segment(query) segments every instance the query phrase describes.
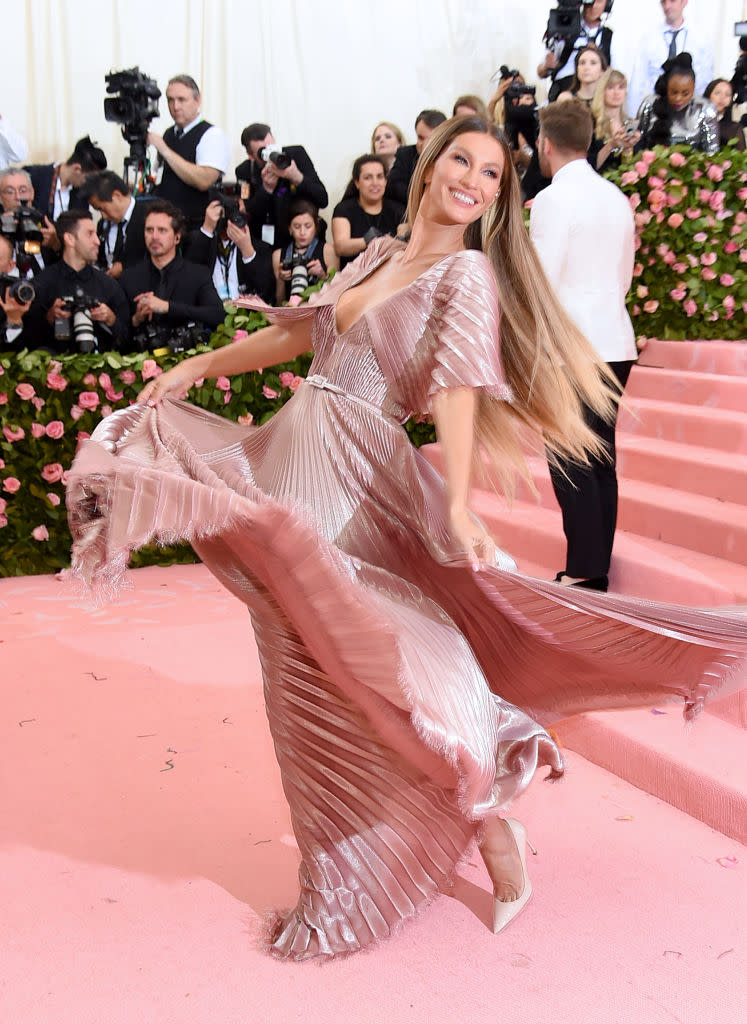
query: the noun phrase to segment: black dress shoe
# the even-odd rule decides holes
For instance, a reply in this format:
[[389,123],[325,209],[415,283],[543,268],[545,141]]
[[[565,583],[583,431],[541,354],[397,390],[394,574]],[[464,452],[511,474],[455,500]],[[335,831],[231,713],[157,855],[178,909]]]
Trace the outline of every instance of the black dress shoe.
[[588,589],[603,592],[607,592],[608,588],[608,578],[605,574],[605,576],[581,580],[570,585],[574,587]]

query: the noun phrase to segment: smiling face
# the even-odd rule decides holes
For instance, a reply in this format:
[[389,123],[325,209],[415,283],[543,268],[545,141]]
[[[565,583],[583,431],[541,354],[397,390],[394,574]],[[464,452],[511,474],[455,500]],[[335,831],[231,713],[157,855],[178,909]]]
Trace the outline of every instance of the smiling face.
[[425,177],[426,188],[421,205],[421,210],[438,223],[467,225],[479,219],[496,198],[504,170],[504,157],[500,143],[490,135],[475,131],[469,131],[455,137],[446,147],[427,171]]
[[360,170],[359,177],[355,180],[355,184],[358,189],[360,201],[370,203],[376,203],[383,198],[386,182],[386,175],[383,166],[378,162],[371,161],[363,164]]
[[695,83],[693,78],[687,75],[679,74],[674,74],[669,79],[667,85],[667,98],[668,102],[673,109],[677,111],[681,111],[689,104],[693,97],[695,89]]

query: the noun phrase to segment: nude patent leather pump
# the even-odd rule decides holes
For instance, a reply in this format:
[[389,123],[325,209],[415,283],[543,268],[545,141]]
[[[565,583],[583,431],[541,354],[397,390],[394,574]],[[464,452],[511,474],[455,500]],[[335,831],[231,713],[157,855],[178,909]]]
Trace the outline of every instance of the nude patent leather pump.
[[527,838],[526,830],[520,822],[512,818],[504,818],[504,823],[510,830],[518,851],[522,868],[523,888],[519,897],[515,900],[507,902],[500,899],[494,893],[493,916],[493,934],[498,934],[524,909],[532,895],[532,885],[526,870],[526,847],[528,846],[536,857],[537,851]]

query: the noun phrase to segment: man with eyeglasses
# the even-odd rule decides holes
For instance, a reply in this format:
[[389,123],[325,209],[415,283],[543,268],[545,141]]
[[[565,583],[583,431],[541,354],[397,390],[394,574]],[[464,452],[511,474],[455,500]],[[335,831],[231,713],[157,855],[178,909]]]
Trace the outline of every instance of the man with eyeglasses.
[[[35,191],[29,173],[23,169],[12,167],[0,172],[0,201],[3,213],[15,212],[21,205],[34,206]],[[24,276],[34,276],[43,270],[45,266],[59,258],[60,245],[54,225],[50,221],[45,215],[40,228],[43,237],[41,253],[31,256],[29,260],[29,270]]]

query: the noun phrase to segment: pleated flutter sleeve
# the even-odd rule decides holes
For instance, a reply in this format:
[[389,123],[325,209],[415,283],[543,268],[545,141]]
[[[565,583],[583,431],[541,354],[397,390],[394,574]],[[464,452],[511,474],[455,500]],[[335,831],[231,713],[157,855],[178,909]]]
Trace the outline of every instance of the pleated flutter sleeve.
[[511,401],[512,393],[505,377],[500,354],[500,311],[494,273],[487,257],[480,251],[466,250],[454,255],[435,293],[433,329],[435,336],[435,356],[428,394],[429,400],[441,389],[464,387],[482,389],[494,399]]

